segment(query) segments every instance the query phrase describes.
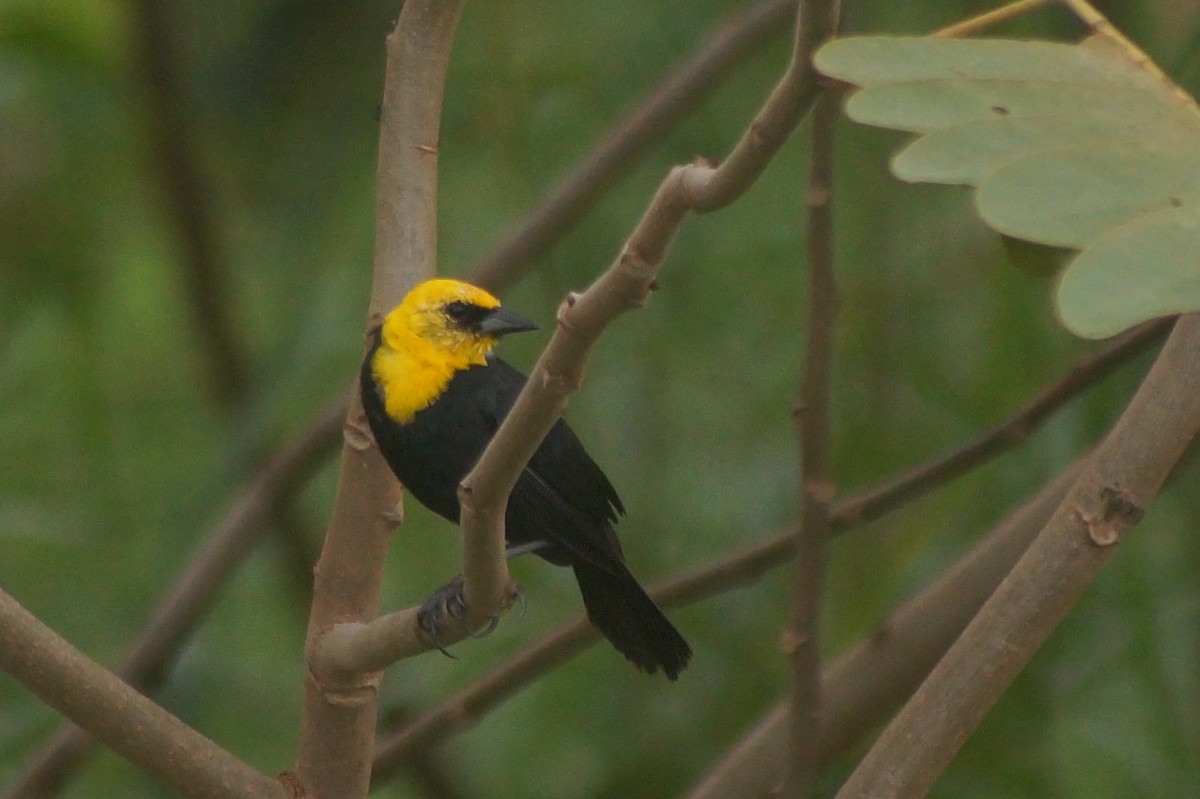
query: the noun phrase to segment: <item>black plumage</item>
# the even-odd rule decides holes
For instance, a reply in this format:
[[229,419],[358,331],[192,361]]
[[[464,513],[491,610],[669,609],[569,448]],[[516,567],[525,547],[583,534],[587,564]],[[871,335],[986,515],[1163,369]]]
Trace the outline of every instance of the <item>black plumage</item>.
[[[614,488],[562,419],[555,423],[514,486],[506,512],[506,535],[509,546],[536,545],[535,553],[553,564],[573,567],[589,618],[614,647],[645,672],[653,673],[660,669],[672,680],[686,667],[691,654],[690,647],[628,570],[613,525],[625,510]],[[439,397],[404,425],[387,415],[384,397],[373,376],[372,359],[381,342],[377,329],[362,368],[361,385],[365,413],[383,455],[398,479],[421,504],[454,523],[459,523],[458,483],[471,469],[512,406],[527,379],[499,357],[488,355],[486,364],[457,371]]]

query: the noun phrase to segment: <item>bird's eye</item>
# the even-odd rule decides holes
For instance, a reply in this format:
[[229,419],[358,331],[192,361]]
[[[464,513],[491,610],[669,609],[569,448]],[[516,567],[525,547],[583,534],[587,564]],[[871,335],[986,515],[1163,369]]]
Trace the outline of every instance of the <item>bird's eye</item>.
[[460,301],[455,301],[445,305],[445,312],[450,318],[456,321],[462,321],[466,319],[470,312],[470,308],[467,303]]

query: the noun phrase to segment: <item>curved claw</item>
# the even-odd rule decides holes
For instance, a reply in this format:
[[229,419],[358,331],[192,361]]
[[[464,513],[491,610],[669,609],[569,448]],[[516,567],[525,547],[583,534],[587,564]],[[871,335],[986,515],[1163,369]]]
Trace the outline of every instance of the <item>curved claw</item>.
[[472,638],[483,638],[491,634],[498,627],[499,621],[499,616],[494,616],[489,619],[487,625],[483,628],[470,634]]
[[526,594],[520,585],[514,584],[513,586],[517,607],[517,619],[523,618],[528,607],[528,600]]
[[417,615],[417,624],[434,648],[451,659],[457,659],[441,641],[444,617],[448,615],[461,620],[465,612],[465,603],[462,593],[462,577],[457,577],[453,580],[436,590],[420,608]]

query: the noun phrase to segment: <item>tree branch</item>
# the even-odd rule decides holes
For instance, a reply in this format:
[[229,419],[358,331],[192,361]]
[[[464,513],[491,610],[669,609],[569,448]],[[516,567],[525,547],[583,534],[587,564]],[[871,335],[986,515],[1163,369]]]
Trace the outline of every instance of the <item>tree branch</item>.
[[839,793],[839,797],[920,797],[926,792],[988,711],[1086,589],[1129,529],[1136,524],[1200,426],[1200,316],[1191,314],[1181,317],[1142,386],[1042,532],[921,687],[877,741]]
[[[754,122],[771,135],[747,135],[725,168],[702,167],[703,175],[695,180],[688,177],[697,167],[676,167],[668,174],[615,262],[582,294],[570,294],[558,310],[556,331],[530,374],[529,380],[506,418],[471,472],[461,481],[459,493],[463,539],[464,593],[467,605],[465,619],[448,625],[439,642],[446,646],[460,641],[508,607],[513,592],[504,557],[504,509],[513,484],[549,429],[562,414],[569,396],[578,387],[587,357],[603,331],[620,313],[645,304],[667,248],[691,208],[692,196],[684,190],[687,183],[704,198],[710,181],[720,182],[723,203],[731,202],[749,187],[800,120],[800,111],[809,108],[816,95],[810,67],[798,68],[794,57],[787,75],[776,88]],[[416,611],[411,609],[385,616],[375,624],[345,626],[312,650],[322,668],[385,662],[390,655],[421,652],[431,647],[415,623]],[[802,90],[808,94],[798,101],[790,93]]]
[[263,775],[195,731],[71,646],[17,603],[12,597],[0,590],[0,667],[48,704],[77,723],[122,756],[183,796],[210,799],[224,799],[230,796],[282,799],[289,794],[279,781]]
[[[365,796],[368,788],[377,708],[378,672],[348,672],[332,668],[317,655],[322,637],[338,623],[356,623],[375,617],[386,552],[392,535],[399,499],[399,486],[379,454],[362,413],[356,379],[346,426],[338,491],[316,573],[306,652],[309,667],[305,678],[304,709],[296,771],[310,799],[342,799]],[[445,73],[462,5],[461,0],[410,0],[405,3],[395,30],[388,38],[377,175],[376,239],[368,327],[378,322],[383,312],[396,304],[411,285],[435,273],[437,236],[437,151]]]
[[[874,728],[889,710],[909,695],[932,668],[1015,563],[1060,502],[1085,461],[1083,457],[1012,512],[939,577],[888,614],[873,634],[866,636],[835,659],[822,672],[824,713],[818,739],[817,763],[824,768]],[[730,796],[760,796],[772,792],[787,773],[790,729],[789,702],[783,701],[770,711],[709,773],[688,795],[688,799],[717,799]]]
[[[283,445],[238,493],[230,509],[162,598],[138,638],[123,659],[115,673],[134,688],[151,693],[165,682],[170,664],[188,640],[238,566],[266,532],[268,518],[273,510],[299,491],[336,443],[346,411],[346,398],[339,398],[319,415],[310,427]],[[31,760],[25,771],[12,782],[3,793],[4,799],[32,799],[56,793],[92,749],[92,738],[75,725],[63,725]]]
[[[912,500],[935,489],[1024,441],[1055,411],[1155,341],[1169,321],[1146,324],[1083,356],[1068,372],[1039,392],[1031,401],[969,443],[876,486],[861,491],[835,504],[830,513],[830,533],[837,535],[878,518]],[[548,636],[487,677],[446,700],[378,748],[375,769],[377,781],[395,772],[411,753],[464,729],[545,672],[568,661],[598,639],[596,634],[583,616]],[[690,604],[755,582],[767,573],[792,559],[795,530],[787,530],[706,564],[692,568],[648,589],[652,597],[666,607]]]
[[607,190],[722,83],[737,65],[785,30],[795,14],[796,0],[762,0],[719,28],[701,48],[675,67],[656,89],[626,116],[599,142],[524,220],[518,228],[469,271],[469,281],[496,291],[515,282],[560,238],[600,200]]
[[[791,679],[791,710],[792,728],[788,778],[782,795],[799,799],[810,797],[818,774],[817,751],[822,714],[820,644],[820,623],[824,599],[827,546],[830,530],[830,509],[835,493],[831,464],[830,378],[837,299],[834,266],[832,201],[834,129],[839,116],[839,94],[826,90],[813,108],[810,176],[806,197],[808,209],[807,240],[809,277],[807,341],[800,401],[796,416],[800,461],[801,520],[793,539],[794,571],[790,614],[783,631],[782,648],[788,659]],[[828,34],[833,35],[837,4],[809,2],[802,4],[801,16],[821,15],[831,18]],[[808,57],[823,39],[808,38]]]

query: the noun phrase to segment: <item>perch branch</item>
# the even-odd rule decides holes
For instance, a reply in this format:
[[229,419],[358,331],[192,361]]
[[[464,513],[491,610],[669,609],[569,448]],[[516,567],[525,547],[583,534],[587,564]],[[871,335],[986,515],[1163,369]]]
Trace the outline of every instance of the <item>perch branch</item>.
[[[752,184],[815,99],[816,83],[810,66],[799,67],[800,60],[794,55],[788,70],[725,165],[717,168],[702,166],[676,167],[669,172],[614,263],[583,293],[569,295],[558,310],[556,330],[510,412],[470,473],[460,482],[459,493],[464,550],[464,592],[467,608],[461,624],[449,624],[440,641],[445,646],[462,640],[508,606],[513,592],[504,557],[504,512],[509,491],[548,430],[562,414],[569,396],[579,386],[587,357],[604,329],[621,313],[646,303],[667,249],[689,211],[700,210],[697,201],[706,202],[702,210],[712,210],[732,201]],[[337,631],[313,650],[318,663],[338,668],[363,663],[387,663],[389,654],[425,651],[431,647],[415,623],[414,609],[391,614],[372,625],[354,623]],[[797,48],[803,44],[803,34],[797,33]]]
[[[304,710],[295,772],[309,799],[342,799],[367,795],[377,710],[378,673],[334,670],[318,655],[321,638],[338,623],[357,623],[375,617],[386,552],[392,535],[399,499],[399,486],[381,458],[365,423],[355,381],[344,437],[338,491],[315,576],[306,650],[308,666],[304,688]],[[436,215],[437,151],[445,73],[462,5],[461,0],[411,0],[405,3],[394,31],[388,37],[377,174],[376,237],[368,327],[377,323],[383,311],[395,305],[411,285],[435,272],[437,235]]]

